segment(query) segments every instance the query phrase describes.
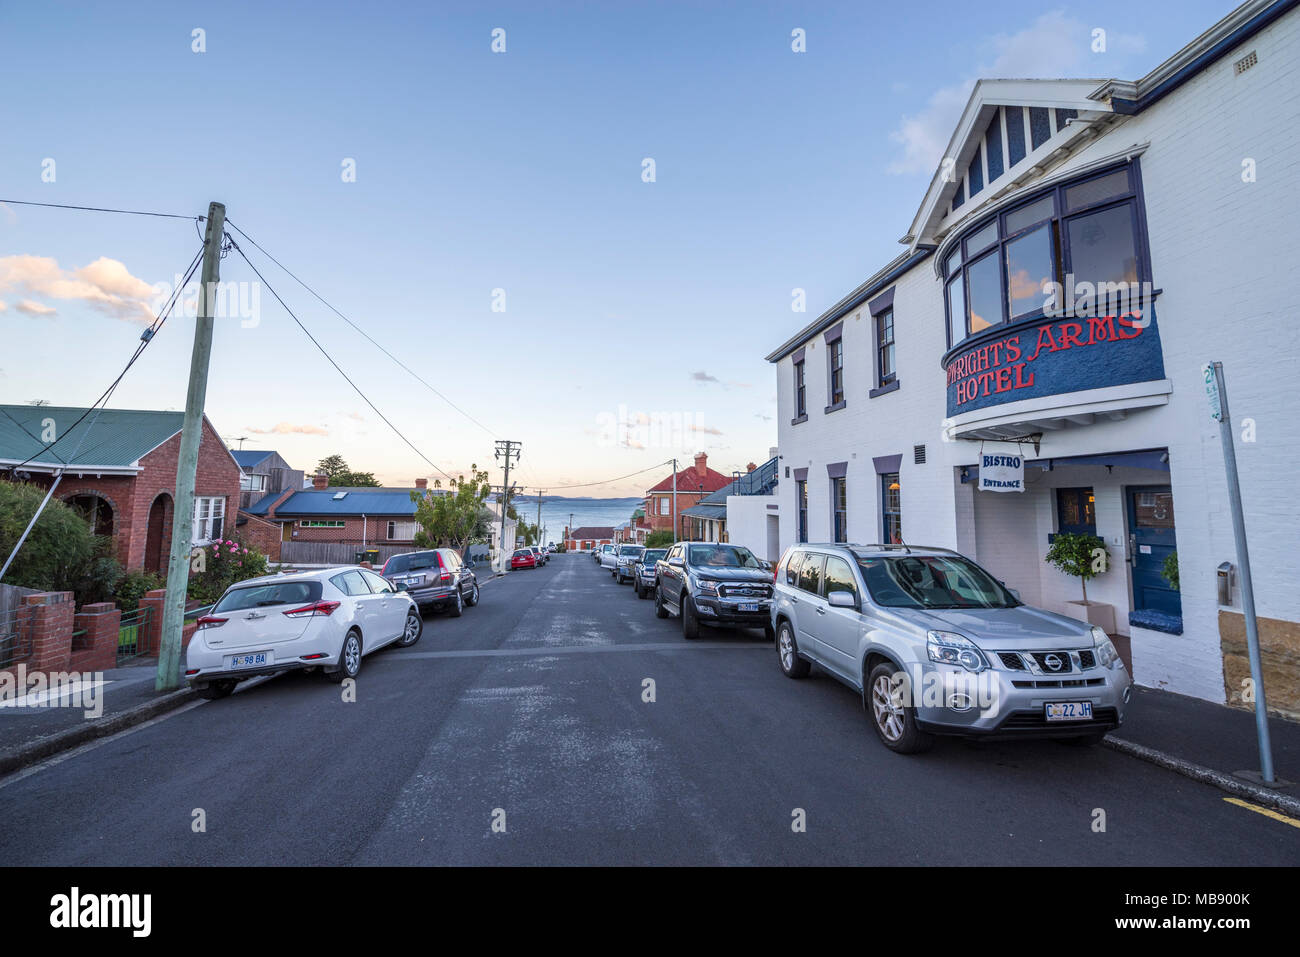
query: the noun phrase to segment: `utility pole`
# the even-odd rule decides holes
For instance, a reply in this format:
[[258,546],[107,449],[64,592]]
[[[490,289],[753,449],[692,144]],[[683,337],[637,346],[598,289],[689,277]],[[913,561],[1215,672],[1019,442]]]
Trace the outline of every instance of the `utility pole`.
[[539,539],[538,544],[541,544],[541,539],[542,535],[541,528],[541,515],[542,497],[545,493],[545,490],[541,489],[536,489],[538,497],[537,504],[537,524],[536,526]]
[[507,511],[510,493],[510,485],[509,476],[512,460],[518,461],[521,443],[513,440],[496,440],[494,455],[498,461],[504,460],[504,479],[502,487],[500,556],[502,565],[501,570],[505,569],[506,565],[505,550]]
[[674,542],[680,537],[680,520],[678,515],[677,492],[677,459],[673,457],[672,464],[673,473],[672,488],[672,503],[673,523],[674,527],[673,532]]
[[172,526],[172,537],[156,681],[156,691],[172,690],[178,687],[182,631],[191,559],[196,470],[204,416],[204,408],[214,327],[213,310],[215,305],[225,218],[224,204],[211,202],[206,222],[203,261],[188,391],[179,451]]

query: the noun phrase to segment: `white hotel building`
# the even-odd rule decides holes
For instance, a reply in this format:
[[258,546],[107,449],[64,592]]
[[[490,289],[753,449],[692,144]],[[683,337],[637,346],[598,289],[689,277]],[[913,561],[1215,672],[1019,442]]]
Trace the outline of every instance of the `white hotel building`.
[[[1221,597],[1217,568],[1236,559],[1218,424],[1210,416],[1201,366],[1222,361],[1233,418],[1270,710],[1300,717],[1300,495],[1293,484],[1300,465],[1300,282],[1300,16],[1296,0],[1246,3],[1141,80],[984,80],[977,85],[895,259],[770,354],[778,379],[780,541],[904,542],[954,548],[988,568],[1031,604],[1083,618],[1079,583],[1045,563],[1050,536],[1062,531],[1086,531],[1105,539],[1111,567],[1088,583],[1088,598],[1112,608],[1113,626],[1139,684],[1240,705],[1246,658],[1239,580]],[[981,452],[1024,455],[1024,492],[977,491]],[[1126,283],[1151,295],[1113,308],[1084,299],[1088,284]],[[1167,554],[1177,550],[1181,592],[1160,575]],[[1049,303],[1045,283],[1070,284],[1076,295]]]

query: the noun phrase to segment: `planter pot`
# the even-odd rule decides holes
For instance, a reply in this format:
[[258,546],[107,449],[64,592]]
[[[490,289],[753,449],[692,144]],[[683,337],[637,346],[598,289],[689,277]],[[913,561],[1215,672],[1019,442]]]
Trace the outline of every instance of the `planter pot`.
[[1070,610],[1071,616],[1087,621],[1091,625],[1102,628],[1109,636],[1116,633],[1116,626],[1115,609],[1112,604],[1090,601],[1070,601],[1066,604],[1072,606]]

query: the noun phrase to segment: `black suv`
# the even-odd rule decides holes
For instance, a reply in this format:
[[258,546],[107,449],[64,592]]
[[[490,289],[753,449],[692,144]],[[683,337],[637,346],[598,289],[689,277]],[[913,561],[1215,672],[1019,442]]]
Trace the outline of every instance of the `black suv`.
[[394,585],[409,593],[421,609],[432,606],[436,610],[448,610],[453,617],[460,616],[464,608],[476,605],[479,600],[479,587],[474,572],[452,549],[441,548],[412,552],[393,556],[384,565],[380,574]]
[[699,638],[701,624],[747,627],[762,627],[768,640],[774,637],[770,617],[773,583],[771,565],[758,559],[744,546],[721,543],[678,542],[656,564],[655,609],[657,617],[665,618],[674,613],[680,616],[684,638]]

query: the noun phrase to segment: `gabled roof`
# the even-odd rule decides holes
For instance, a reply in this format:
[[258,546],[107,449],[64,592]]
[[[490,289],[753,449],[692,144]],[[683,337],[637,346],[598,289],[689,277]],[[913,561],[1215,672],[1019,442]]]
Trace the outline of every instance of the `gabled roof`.
[[275,451],[261,450],[244,450],[230,450],[232,455],[241,468],[252,468],[274,455]]
[[[409,494],[415,489],[390,487],[382,488],[367,487],[355,488],[330,487],[325,489],[310,489],[294,492],[275,510],[276,518],[305,517],[386,517],[390,516],[409,517],[415,515],[416,505]],[[274,499],[269,496],[247,511],[253,514],[262,514]]]
[[[87,410],[83,407],[64,407],[21,405],[0,405],[0,465],[12,465],[31,459],[27,467],[36,470],[79,466],[88,470],[135,472],[142,457],[182,431],[184,412],[108,409],[92,412],[78,423]],[[43,451],[49,443],[40,439],[50,424],[47,420],[53,420],[53,433],[57,441],[49,451]]]
[[614,533],[614,527],[584,526],[570,531],[568,538],[571,540],[590,540],[609,539],[613,537]]
[[[679,492],[698,492],[701,486],[705,492],[715,491],[729,483],[730,477],[706,466],[702,473],[692,464],[676,473],[676,487]],[[649,489],[649,493],[673,491],[673,476],[671,475]]]

